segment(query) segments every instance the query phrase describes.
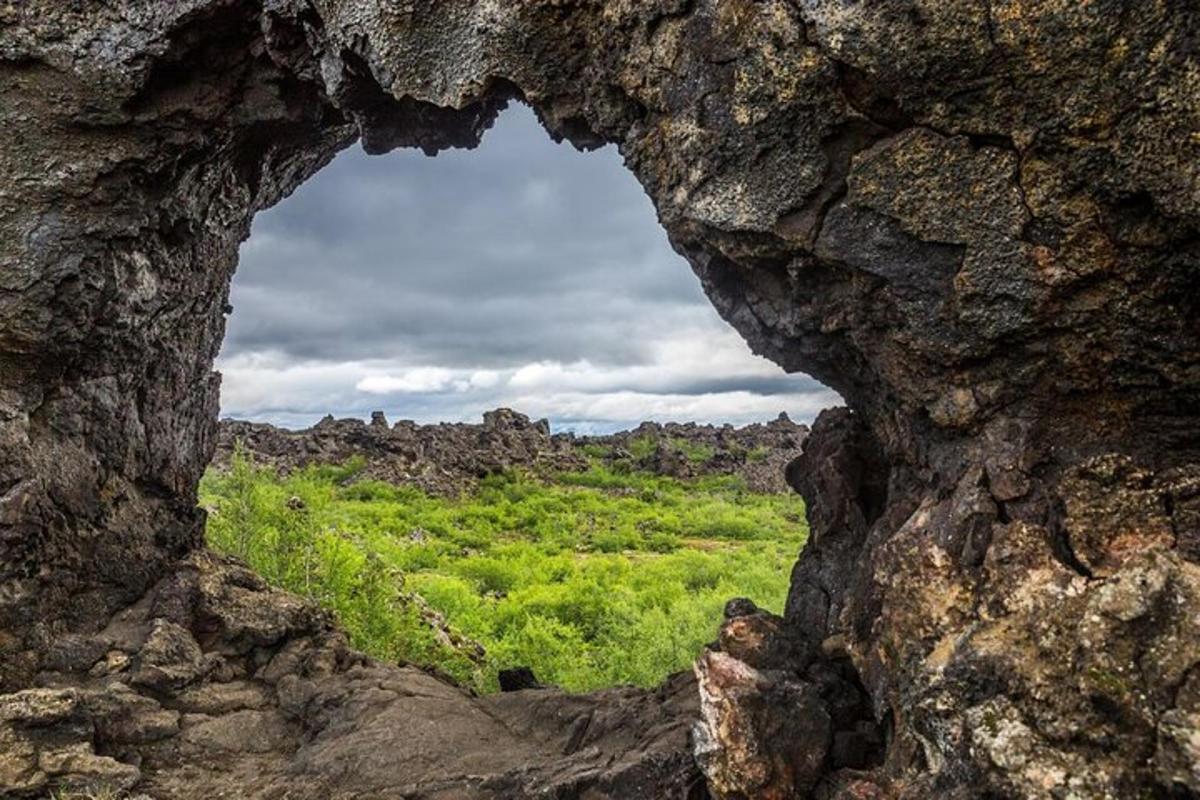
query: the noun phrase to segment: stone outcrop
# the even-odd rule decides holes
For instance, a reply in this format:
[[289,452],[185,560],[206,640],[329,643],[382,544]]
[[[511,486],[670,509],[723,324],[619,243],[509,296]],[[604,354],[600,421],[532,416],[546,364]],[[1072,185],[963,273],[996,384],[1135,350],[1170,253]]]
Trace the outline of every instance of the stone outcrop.
[[[1171,787],[1164,796],[1187,796],[1195,783],[1197,762],[1195,676],[1200,650],[1196,619],[1200,572],[1186,553],[1185,538],[1165,531],[1185,530],[1200,473],[1194,466],[1153,473],[1134,469],[1126,458],[1102,456],[1088,460],[1064,477],[1058,497],[1062,504],[1045,526],[997,518],[994,494],[971,486],[938,503],[927,500],[907,516],[885,527],[868,515],[886,513],[884,475],[876,444],[854,415],[844,410],[823,414],[789,476],[809,501],[810,541],[795,570],[784,620],[744,609],[725,622],[718,646],[696,666],[702,689],[704,768],[716,785],[731,782],[748,796],[806,796],[813,776],[782,773],[769,760],[779,754],[778,719],[760,711],[765,698],[786,707],[792,697],[821,696],[826,712],[841,708],[842,754],[834,755],[838,725],[807,725],[810,752],[826,752],[823,797],[1125,797],[1149,787]],[[896,771],[893,759],[912,759],[925,769]],[[902,563],[905,577],[882,580]],[[921,534],[933,530],[945,539],[929,541]],[[874,746],[881,738],[887,741],[886,755]],[[730,769],[746,761],[758,769]]]
[[450,423],[419,425],[405,419],[389,426],[382,412],[374,412],[370,424],[358,419],[335,419],[329,415],[311,428],[293,431],[268,424],[233,420],[221,420],[213,466],[224,469],[238,448],[254,460],[286,472],[311,464],[342,464],[356,459],[362,463],[361,475],[399,485],[416,485],[434,494],[453,495],[470,489],[478,479],[510,468],[551,471],[583,469],[587,460],[575,451],[568,437],[551,435],[547,420],[531,421],[527,416],[505,408],[486,412],[482,424]]
[[38,797],[53,789],[136,789],[149,797],[342,799],[347,798],[412,798],[577,797],[585,789],[595,797],[687,797],[704,784],[687,751],[687,720],[697,712],[695,684],[681,675],[653,693],[618,688],[575,697],[529,689],[481,699],[416,668],[378,665],[349,649],[341,633],[317,609],[267,585],[243,566],[202,552],[180,562],[142,598],[91,633],[57,637],[50,641],[36,687],[0,696],[0,787],[5,797]]
[[[791,421],[784,412],[768,423],[754,423],[738,428],[728,424],[719,426],[709,424],[645,422],[633,429],[608,435],[579,437],[578,443],[584,447],[594,445],[606,450],[605,459],[614,465],[621,464],[663,475],[686,479],[703,475],[725,474],[739,476],[751,491],[766,493],[786,492],[791,490],[785,479],[786,466],[800,455],[809,427]],[[633,452],[646,443],[652,444],[654,450],[640,456]]]
[[[733,474],[742,477],[751,490],[766,493],[791,491],[784,478],[786,465],[799,454],[808,429],[782,415],[769,423],[743,426],[645,422],[632,431],[577,437],[569,433],[551,433],[548,420],[531,421],[526,415],[503,407],[484,413],[482,424],[450,423],[419,425],[405,419],[389,426],[383,412],[374,412],[370,424],[361,420],[327,417],[309,429],[289,430],[267,424],[225,419],[220,422],[213,465],[224,469],[239,448],[257,462],[286,472],[311,464],[340,464],[356,460],[362,463],[360,475],[400,485],[414,485],[437,495],[456,495],[470,490],[481,477],[514,468],[545,474],[587,469],[594,453],[606,463],[681,478],[712,474]],[[629,448],[646,450],[650,451],[634,454]]]
[[[403,695],[404,672],[365,663],[370,679],[319,665],[309,678],[339,715],[304,747],[282,705],[224,722],[185,719],[165,747],[220,748],[252,725],[267,752],[197,758],[194,772],[148,754],[170,721],[154,717],[104,752],[88,729],[107,719],[84,694],[46,694],[58,658],[90,660],[94,636],[203,556],[195,486],[215,446],[218,377],[212,374],[238,248],[256,211],[273,204],[357,138],[369,150],[473,146],[507,101],[529,102],[551,135],[585,148],[615,142],[718,310],[759,352],[832,385],[850,407],[820,419],[790,477],[808,499],[813,536],[797,564],[784,624],[793,662],[775,677],[730,653],[705,657],[703,720],[738,719],[743,738],[709,737],[700,759],[718,796],[771,785],[773,793],[849,797],[1172,797],[1200,792],[1197,596],[1200,445],[1200,19],[1192,3],[1053,0],[680,0],[500,3],[477,0],[285,0],[73,3],[31,0],[0,6],[0,512],[0,685],[7,782],[106,772],[122,785],[137,765],[143,783],[176,796],[206,796],[204,769],[234,763],[243,782],[361,780],[366,794],[402,769],[379,744],[421,715],[377,713],[376,696]],[[129,659],[148,696],[214,680],[207,619],[163,611]],[[756,687],[836,735],[841,700],[865,692],[884,745],[881,758],[839,768],[835,747],[770,745],[765,762],[736,748],[799,728],[755,694]],[[246,608],[231,640],[252,643],[264,628],[302,641],[283,599]],[[425,727],[418,773],[436,781],[444,764],[495,775]],[[352,775],[335,768],[337,741],[364,744]],[[466,699],[419,689],[427,709]],[[741,765],[774,765],[762,784]]]

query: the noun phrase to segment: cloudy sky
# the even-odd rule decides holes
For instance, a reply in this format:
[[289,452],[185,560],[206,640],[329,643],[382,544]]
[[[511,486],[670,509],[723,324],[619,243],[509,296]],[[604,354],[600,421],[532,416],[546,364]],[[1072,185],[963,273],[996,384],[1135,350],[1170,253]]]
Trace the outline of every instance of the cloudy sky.
[[475,151],[448,151],[430,159],[414,149],[369,157],[356,147],[344,153],[284,202],[257,217],[235,280],[227,338],[217,366],[223,374],[222,415],[296,427],[308,425],[325,415],[366,417],[379,408],[391,419],[474,421],[487,409],[504,404],[536,417],[549,417],[556,429],[611,430],[635,425],[643,419],[742,423],[773,418],[782,410],[801,421],[838,402],[836,395],[805,376],[791,376],[756,355],[712,309],[685,261],[671,250],[647,197],[611,147],[587,154],[552,142],[525,106],[509,108]]

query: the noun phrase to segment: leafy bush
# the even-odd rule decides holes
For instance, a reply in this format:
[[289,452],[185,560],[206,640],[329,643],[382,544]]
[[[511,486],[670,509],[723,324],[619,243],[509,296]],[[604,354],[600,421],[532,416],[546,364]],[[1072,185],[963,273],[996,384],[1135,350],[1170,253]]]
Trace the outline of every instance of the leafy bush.
[[590,459],[603,459],[608,457],[612,454],[612,450],[609,446],[592,443],[578,446],[578,450],[586,457]]
[[658,445],[657,437],[647,434],[632,438],[629,442],[627,449],[634,458],[639,460],[647,458],[654,454]]
[[751,449],[746,452],[746,461],[757,463],[765,461],[769,456],[772,449],[764,445],[760,445]]
[[[474,494],[457,498],[432,497],[417,489],[355,479],[357,465],[311,467],[282,477],[238,452],[226,472],[209,471],[201,485],[202,502],[210,511],[207,536],[213,548],[240,556],[273,583],[313,599],[335,612],[356,646],[376,657],[434,666],[481,691],[495,691],[500,668],[530,665],[541,680],[575,691],[626,683],[650,686],[690,664],[702,646],[714,638],[725,600],[747,595],[766,608],[781,610],[792,563],[807,534],[799,496],[751,494],[737,477],[713,475],[686,481],[594,464],[588,471],[539,478],[516,472],[488,476]],[[484,659],[447,643],[421,616],[424,607],[442,614],[455,634],[483,645]]]
[[702,464],[707,462],[715,456],[716,450],[713,446],[703,443],[694,443],[684,439],[676,439],[672,441],[672,447],[682,454],[690,462],[694,464]]

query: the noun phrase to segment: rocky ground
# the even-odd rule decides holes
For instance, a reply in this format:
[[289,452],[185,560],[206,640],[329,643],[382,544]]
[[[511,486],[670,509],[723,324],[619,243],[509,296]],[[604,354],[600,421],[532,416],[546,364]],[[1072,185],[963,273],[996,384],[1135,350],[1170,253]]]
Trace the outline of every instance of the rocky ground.
[[228,420],[220,423],[214,466],[223,468],[239,447],[258,462],[287,471],[309,464],[340,464],[352,459],[362,459],[364,476],[399,484],[413,484],[435,494],[452,495],[467,491],[480,478],[502,469],[521,468],[536,472],[585,470],[595,457],[611,466],[640,470],[681,478],[712,474],[740,475],[754,492],[791,492],[783,474],[788,463],[800,454],[808,429],[782,414],[772,422],[741,427],[647,422],[630,431],[601,436],[575,436],[569,433],[552,433],[546,420],[531,421],[525,414],[502,408],[484,413],[482,424],[452,423],[421,425],[405,420],[389,425],[382,412],[376,412],[368,424],[361,420],[327,417],[311,428],[293,431],[262,423]]
[[209,554],[198,554],[186,560],[129,608],[101,624],[94,633],[46,639],[47,657],[32,689],[0,696],[0,797],[37,798],[53,790],[129,791],[155,798],[288,798],[292,800],[465,800],[503,797],[612,798],[704,797],[703,781],[688,751],[688,729],[699,707],[694,678],[682,674],[654,692],[618,688],[575,697],[553,690],[527,690],[479,699],[417,668],[378,664],[348,648],[343,637],[316,608],[268,586],[243,566]]

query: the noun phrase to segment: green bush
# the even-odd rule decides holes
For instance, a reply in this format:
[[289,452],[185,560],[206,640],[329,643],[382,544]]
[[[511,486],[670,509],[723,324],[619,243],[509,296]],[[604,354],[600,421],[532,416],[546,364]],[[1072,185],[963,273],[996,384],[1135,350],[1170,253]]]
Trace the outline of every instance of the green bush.
[[672,447],[681,453],[690,462],[694,464],[702,464],[707,462],[715,456],[717,450],[712,446],[707,444],[690,442],[685,439],[675,439],[672,443]]
[[632,438],[628,444],[627,450],[635,459],[639,460],[647,458],[654,454],[658,445],[658,440],[656,436],[645,434],[640,436]]
[[598,460],[608,458],[612,453],[612,449],[608,446],[597,444],[585,444],[578,447],[578,449],[586,458]]
[[753,448],[746,452],[746,460],[750,462],[764,462],[769,456],[772,450],[764,444]]
[[[433,666],[482,691],[495,691],[500,668],[530,665],[541,680],[575,691],[627,683],[648,686],[689,665],[704,644],[714,638],[725,600],[747,595],[766,608],[781,610],[792,563],[807,534],[799,496],[751,494],[737,477],[711,476],[685,481],[596,464],[586,471],[539,478],[516,472],[488,476],[475,493],[456,498],[432,497],[416,489],[357,479],[361,464],[312,467],[282,477],[238,452],[226,472],[209,471],[201,485],[202,502],[210,511],[207,535],[212,547],[241,557],[273,583],[311,598],[335,613],[357,647],[378,658]],[[443,615],[454,633],[483,646],[485,658],[445,643],[421,616],[422,604]]]

